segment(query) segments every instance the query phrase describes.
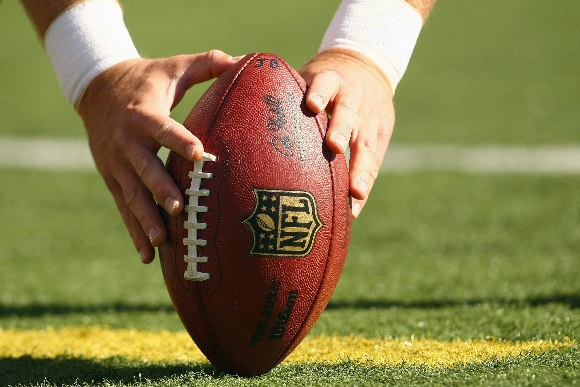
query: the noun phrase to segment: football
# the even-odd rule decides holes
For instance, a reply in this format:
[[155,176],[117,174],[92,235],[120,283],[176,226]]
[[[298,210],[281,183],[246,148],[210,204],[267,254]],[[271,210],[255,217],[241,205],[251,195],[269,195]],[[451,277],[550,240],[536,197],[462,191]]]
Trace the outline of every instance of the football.
[[255,53],[246,56],[217,79],[200,99],[184,122],[184,126],[203,142],[206,154],[199,162],[191,162],[172,152],[167,159],[166,168],[184,195],[186,206],[179,216],[170,216],[161,209],[168,231],[168,240],[159,250],[164,279],[173,304],[183,324],[196,344],[213,365],[225,372],[248,376],[264,374],[281,362],[306,336],[325,308],[339,280],[347,254],[351,224],[348,170],[344,156],[330,153],[324,141],[328,120],[326,113],[314,114],[305,105],[306,83],[294,69],[277,55]]

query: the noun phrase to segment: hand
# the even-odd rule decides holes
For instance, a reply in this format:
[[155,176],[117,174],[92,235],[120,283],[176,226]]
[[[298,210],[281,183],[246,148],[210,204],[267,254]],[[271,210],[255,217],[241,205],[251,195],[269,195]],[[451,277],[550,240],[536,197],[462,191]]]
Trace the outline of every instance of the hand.
[[222,52],[214,50],[203,54],[175,56],[163,59],[137,59],[123,62],[102,73],[91,82],[77,109],[85,124],[92,153],[97,167],[114,199],[143,263],[150,263],[155,257],[154,247],[165,243],[167,232],[156,205],[155,201],[161,204],[169,214],[179,214],[185,205],[180,191],[166,171],[157,153],[162,145],[190,160],[197,160],[203,156],[203,146],[199,140],[180,124],[170,117],[170,111],[183,97],[189,88],[196,84],[218,76],[239,60]]
[[343,153],[350,144],[350,194],[352,198],[352,215],[356,218],[367,201],[369,193],[377,177],[393,130],[395,118],[392,89],[386,77],[376,65],[363,55],[350,50],[337,48],[322,52],[301,69],[300,73],[310,86],[306,98],[306,103],[310,110],[317,113],[325,109],[331,116],[326,138],[327,147],[335,153]]

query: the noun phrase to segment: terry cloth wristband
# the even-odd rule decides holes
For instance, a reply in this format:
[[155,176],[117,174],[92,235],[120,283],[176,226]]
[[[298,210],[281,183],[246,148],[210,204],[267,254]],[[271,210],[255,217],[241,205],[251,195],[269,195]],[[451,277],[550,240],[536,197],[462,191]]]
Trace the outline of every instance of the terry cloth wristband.
[[58,16],[49,27],[45,35],[45,47],[56,74],[60,86],[68,102],[76,109],[79,102],[90,82],[97,76],[106,70],[121,62],[140,57],[125,26],[121,7],[117,2],[110,0],[89,0],[75,5]]
[[333,18],[324,36],[319,52],[334,48],[342,48],[354,50],[368,57],[375,62],[387,77],[391,84],[393,92],[401,79],[407,67],[423,23],[422,17],[413,7],[403,0],[343,0]]

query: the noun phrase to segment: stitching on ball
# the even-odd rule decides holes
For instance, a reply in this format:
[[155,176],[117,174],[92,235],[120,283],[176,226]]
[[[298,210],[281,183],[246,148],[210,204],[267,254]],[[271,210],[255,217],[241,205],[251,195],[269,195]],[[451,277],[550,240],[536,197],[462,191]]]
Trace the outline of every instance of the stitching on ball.
[[208,179],[213,177],[212,173],[203,172],[203,166],[204,162],[215,162],[217,157],[208,153],[204,153],[203,157],[199,160],[194,162],[194,170],[189,172],[188,175],[191,179],[191,187],[184,192],[189,196],[189,204],[185,206],[185,210],[188,214],[188,219],[184,222],[184,226],[188,231],[188,237],[183,240],[183,244],[187,246],[188,251],[183,260],[187,263],[187,271],[183,273],[185,279],[191,281],[204,281],[210,278],[209,273],[199,272],[196,264],[208,262],[208,257],[202,256],[198,256],[198,246],[203,246],[207,245],[207,240],[199,239],[197,234],[198,230],[207,229],[207,224],[198,222],[197,214],[209,211],[208,207],[198,205],[199,197],[205,197],[211,194],[210,190],[200,189],[201,179]]

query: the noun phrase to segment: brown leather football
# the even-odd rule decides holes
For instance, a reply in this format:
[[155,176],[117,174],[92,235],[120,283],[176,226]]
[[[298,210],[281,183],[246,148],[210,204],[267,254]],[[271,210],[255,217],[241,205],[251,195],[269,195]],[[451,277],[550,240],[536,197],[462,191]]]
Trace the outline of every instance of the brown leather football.
[[224,371],[241,375],[257,375],[265,373],[278,364],[298,345],[315,323],[326,306],[337,284],[347,255],[351,223],[348,171],[344,156],[330,153],[324,141],[328,120],[325,112],[315,115],[305,105],[306,84],[299,74],[277,55],[258,53],[247,56],[219,77],[194,107],[183,124],[204,143],[206,157],[195,164],[172,152],[165,166],[183,193],[187,205],[183,213],[173,217],[163,214],[168,230],[168,241],[159,250],[166,285],[174,305],[185,327],[199,348],[216,367]]

